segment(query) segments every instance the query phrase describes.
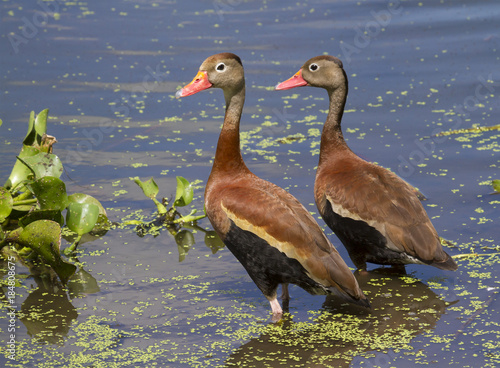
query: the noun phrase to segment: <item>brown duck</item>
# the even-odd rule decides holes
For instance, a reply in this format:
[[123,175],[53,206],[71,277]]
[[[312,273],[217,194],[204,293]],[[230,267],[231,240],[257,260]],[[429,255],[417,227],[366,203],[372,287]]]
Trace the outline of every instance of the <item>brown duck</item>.
[[205,192],[205,202],[206,212],[213,227],[228,248],[243,266],[270,303],[274,321],[282,316],[282,309],[277,299],[277,285],[282,284],[284,302],[289,299],[287,284],[296,284],[312,294],[336,294],[353,303],[370,306],[353,275],[335,248],[329,241],[315,220],[296,198],[281,188],[254,175],[244,163],[240,151],[239,125],[245,98],[244,70],[240,58],[232,53],[222,53],[211,56],[204,61],[193,81],[177,92],[176,98],[188,96],[209,88],[222,88],[226,103],[226,111],[223,125],[218,142],[214,161]]
[[351,151],[344,139],[340,128],[348,91],[348,80],[341,61],[336,57],[324,55],[313,58],[306,62],[298,72],[289,79],[277,85],[275,90],[283,90],[303,86],[321,87],[327,90],[329,98],[329,111],[321,136],[320,156],[315,180],[314,193],[317,206],[324,220],[335,233],[345,246],[355,266],[361,269],[366,269],[366,262],[386,265],[425,264],[446,270],[456,270],[457,266],[453,259],[443,250],[437,233],[412,186],[388,170],[364,160]]

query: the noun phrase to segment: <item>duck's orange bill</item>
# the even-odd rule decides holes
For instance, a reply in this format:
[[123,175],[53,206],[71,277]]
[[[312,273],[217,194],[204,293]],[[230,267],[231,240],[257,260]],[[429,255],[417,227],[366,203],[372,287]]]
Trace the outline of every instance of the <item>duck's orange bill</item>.
[[207,71],[199,71],[193,80],[187,85],[180,90],[177,91],[175,96],[177,98],[189,96],[206,89],[210,88],[213,85],[208,81]]
[[303,78],[302,75],[302,69],[301,69],[289,79],[281,83],[280,83],[275,86],[275,90],[285,90],[297,87],[309,85],[308,84]]

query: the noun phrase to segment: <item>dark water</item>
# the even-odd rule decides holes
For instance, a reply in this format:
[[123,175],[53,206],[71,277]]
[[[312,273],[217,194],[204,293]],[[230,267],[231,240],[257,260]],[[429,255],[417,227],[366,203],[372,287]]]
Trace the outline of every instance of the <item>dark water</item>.
[[[500,4],[495,1],[301,1],[134,1],[90,2],[3,2],[1,17],[1,180],[7,179],[26,130],[29,112],[50,108],[49,134],[57,136],[55,151],[65,163],[68,191],[92,194],[104,204],[112,221],[118,221],[137,210],[150,217],[155,208],[128,177],[155,178],[164,197],[174,195],[176,174],[199,182],[193,207],[202,209],[202,197],[223,115],[223,94],[216,90],[180,100],[174,98],[175,90],[193,79],[201,62],[213,53],[231,51],[242,57],[246,73],[247,97],[242,124],[244,159],[256,174],[286,188],[315,213],[312,192],[320,131],[326,115],[327,93],[310,87],[275,93],[271,87],[292,75],[309,58],[326,52],[342,59],[349,79],[349,93],[343,125],[348,144],[359,155],[393,170],[427,195],[426,208],[441,236],[456,244],[448,253],[479,255],[457,259],[460,269],[454,273],[421,266],[407,266],[407,278],[380,272],[358,280],[374,304],[373,313],[339,309],[338,303],[292,288],[291,319],[277,326],[270,324],[269,305],[227,249],[214,253],[204,244],[205,232],[211,230],[208,220],[201,220],[193,232],[196,243],[182,256],[173,237],[164,229],[159,236],[137,237],[132,226],[108,232],[105,237],[81,245],[82,286],[73,286],[70,295],[18,265],[16,271],[21,282],[16,300],[24,314],[19,314],[15,336],[18,355],[15,361],[7,359],[8,319],[4,312],[0,319],[1,362],[14,367],[211,367],[215,366],[366,367],[414,367],[423,364],[439,367],[494,367],[500,365],[498,210],[500,198],[491,194],[491,180],[499,177],[499,130],[434,136],[438,132],[498,124],[500,80]],[[339,241],[326,229],[348,264],[352,265]],[[283,138],[301,135],[305,138],[281,143]]]

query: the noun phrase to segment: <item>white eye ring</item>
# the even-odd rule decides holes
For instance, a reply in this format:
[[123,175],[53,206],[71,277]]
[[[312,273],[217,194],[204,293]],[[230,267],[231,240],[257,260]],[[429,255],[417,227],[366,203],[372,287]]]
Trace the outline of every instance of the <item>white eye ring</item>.
[[226,67],[226,66],[223,62],[219,62],[221,63],[217,64],[216,68],[215,68],[217,72],[221,73],[225,71]]
[[309,65],[309,69],[311,72],[315,72],[320,69],[319,65],[315,63],[313,63]]

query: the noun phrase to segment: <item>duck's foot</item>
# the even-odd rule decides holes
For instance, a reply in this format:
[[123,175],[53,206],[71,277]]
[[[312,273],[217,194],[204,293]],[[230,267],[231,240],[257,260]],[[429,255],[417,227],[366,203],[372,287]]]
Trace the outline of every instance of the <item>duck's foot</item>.
[[269,301],[271,306],[272,312],[272,322],[276,322],[280,321],[283,315],[283,311],[276,297],[270,300]]

